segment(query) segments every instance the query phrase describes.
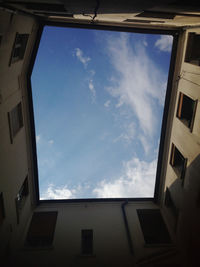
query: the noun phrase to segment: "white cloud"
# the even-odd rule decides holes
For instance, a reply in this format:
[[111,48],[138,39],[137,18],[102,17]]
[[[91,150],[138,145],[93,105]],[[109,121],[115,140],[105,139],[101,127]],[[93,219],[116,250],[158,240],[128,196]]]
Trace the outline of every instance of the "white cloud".
[[60,187],[56,187],[52,184],[50,184],[45,192],[42,193],[41,199],[69,199],[73,198],[76,192],[76,190],[74,189],[71,190],[66,187],[68,186]]
[[104,105],[107,109],[110,105],[111,101],[109,100],[105,102]]
[[163,35],[155,42],[155,46],[158,47],[159,50],[166,52],[171,52],[172,45],[173,39],[173,37],[168,35]]
[[54,140],[49,140],[48,142],[51,146],[54,142]]
[[36,137],[36,143],[38,144],[40,141],[41,137],[42,136],[38,135]]
[[136,127],[135,125],[132,121],[130,124],[125,127],[124,128],[124,132],[112,141],[115,143],[121,140],[129,143],[134,140],[135,136],[136,130],[135,131]]
[[140,44],[135,44],[135,50],[132,44],[130,44],[127,34],[121,34],[120,38],[112,38],[108,39],[108,48],[111,61],[114,68],[118,73],[117,77],[109,88],[106,88],[112,96],[118,99],[117,107],[119,108],[125,104],[131,107],[139,122],[139,126],[145,135],[152,136],[155,128],[156,119],[153,110],[156,101],[163,105],[163,83],[166,79],[161,71],[155,65],[146,53],[144,45]]
[[92,94],[92,102],[95,102],[96,95],[96,91],[94,87],[93,80],[90,80],[89,83],[89,88]]
[[78,59],[84,66],[86,68],[88,63],[91,59],[92,58],[83,55],[83,51],[79,48],[76,48],[75,51],[75,53]]
[[96,72],[94,70],[90,70],[89,73],[92,75],[90,76],[94,76]]
[[144,39],[143,43],[146,48],[148,45],[148,44]]
[[109,182],[106,180],[99,182],[97,186],[93,191],[94,195],[99,198],[130,197],[153,197],[154,191],[155,181],[156,169],[156,165],[157,161],[155,159],[151,162],[140,161],[138,158],[133,158],[124,164],[124,171],[122,175],[118,178],[114,180]]

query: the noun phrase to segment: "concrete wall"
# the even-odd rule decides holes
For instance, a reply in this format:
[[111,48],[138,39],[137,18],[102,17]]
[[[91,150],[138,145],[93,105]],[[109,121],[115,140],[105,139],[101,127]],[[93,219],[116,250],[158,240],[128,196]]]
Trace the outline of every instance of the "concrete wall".
[[[178,76],[175,77],[177,84],[177,93],[175,99],[175,106],[172,121],[172,128],[169,145],[169,149],[167,165],[165,188],[169,188],[173,199],[176,206],[179,210],[178,223],[175,231],[177,239],[177,241],[182,252],[182,256],[184,260],[184,265],[189,266],[197,266],[199,261],[198,257],[197,248],[200,241],[200,234],[199,227],[200,223],[199,208],[200,184],[199,174],[200,172],[200,66],[198,66],[185,62],[185,55],[187,44],[187,40],[189,32],[195,32],[200,34],[200,29],[190,29],[183,33],[183,38],[185,41],[182,45],[182,49],[181,65]],[[197,100],[197,107],[192,131],[176,116],[177,106],[178,106],[179,92],[181,92],[187,95],[194,100]],[[183,184],[180,178],[178,178],[174,170],[170,164],[171,146],[173,142],[185,158],[187,158],[187,167]],[[168,220],[173,228],[175,229],[175,220],[168,209],[165,208],[163,203],[163,208]]]
[[[0,90],[0,174],[0,192],[3,192],[4,203],[5,207],[5,218],[3,222],[0,226],[0,255],[7,253],[8,256],[16,245],[16,239],[23,231],[23,227],[30,215],[31,207],[30,194],[29,194],[20,213],[19,223],[17,225],[17,216],[16,212],[15,199],[27,175],[30,180],[30,165],[28,160],[26,111],[24,88],[26,81],[21,77],[25,76],[33,44],[34,35],[36,31],[36,25],[32,18],[21,16],[6,12],[0,11],[0,34],[2,38],[0,46],[0,79],[1,83]],[[22,110],[24,118],[24,125],[16,135],[11,144],[8,117],[8,113],[20,102],[22,102]],[[26,33],[30,34],[25,53],[24,59],[14,63],[9,66],[13,45],[15,40],[16,32],[21,33]]]

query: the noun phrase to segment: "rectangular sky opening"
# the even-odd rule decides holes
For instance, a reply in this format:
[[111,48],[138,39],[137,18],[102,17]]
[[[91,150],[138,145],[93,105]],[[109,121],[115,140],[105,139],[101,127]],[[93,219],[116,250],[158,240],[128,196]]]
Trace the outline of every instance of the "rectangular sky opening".
[[170,61],[173,37],[169,35],[148,34],[102,30],[75,28],[52,27],[45,26],[43,32],[31,77],[36,138],[40,199],[69,199],[126,198],[153,197],[154,193],[162,119]]

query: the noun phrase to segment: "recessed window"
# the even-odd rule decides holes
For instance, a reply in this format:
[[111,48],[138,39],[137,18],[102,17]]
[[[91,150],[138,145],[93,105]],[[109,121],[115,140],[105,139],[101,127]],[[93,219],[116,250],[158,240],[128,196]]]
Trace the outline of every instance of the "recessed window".
[[176,173],[178,177],[179,178],[184,179],[187,164],[187,160],[181,153],[173,143],[171,149],[171,154],[170,163]]
[[81,234],[82,242],[82,254],[85,255],[92,255],[93,253],[93,230],[82,230]]
[[10,130],[10,135],[11,143],[13,143],[13,139],[19,131],[23,126],[23,119],[22,110],[22,106],[21,102],[16,106],[8,113],[8,117]]
[[29,35],[27,34],[22,34],[16,33],[16,35],[11,56],[10,63],[9,65],[23,59],[25,52],[26,47]]
[[4,203],[3,194],[1,191],[0,196],[0,225],[1,225],[5,217],[5,212]]
[[53,240],[54,234],[57,218],[57,212],[53,211],[49,211],[51,212],[34,212],[29,228],[27,235],[26,242],[27,246],[38,247],[49,246],[52,244]]
[[169,208],[176,219],[177,218],[178,218],[179,211],[174,202],[171,195],[169,188],[166,189],[165,198],[165,206]]
[[171,240],[166,226],[159,209],[138,209],[137,212],[144,238],[146,244],[164,244],[171,243]]
[[186,53],[185,57],[185,61],[192,64],[199,66],[200,66],[200,48],[199,50],[200,44],[200,35],[195,33],[189,33],[188,37]]
[[19,219],[20,213],[25,203],[26,199],[26,197],[27,197],[29,193],[28,178],[29,177],[26,177],[19,191],[15,200],[16,204],[17,217],[17,221],[19,224]]
[[186,95],[180,92],[179,97],[178,107],[177,112],[177,116],[186,126],[192,130],[193,125],[194,121],[195,114],[197,102]]

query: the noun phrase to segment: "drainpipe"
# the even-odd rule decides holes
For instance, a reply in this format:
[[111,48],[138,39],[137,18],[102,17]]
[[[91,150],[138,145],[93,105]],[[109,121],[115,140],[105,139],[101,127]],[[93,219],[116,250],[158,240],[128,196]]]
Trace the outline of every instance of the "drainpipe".
[[132,242],[130,232],[127,218],[126,214],[125,207],[128,203],[128,201],[127,199],[124,203],[123,202],[121,206],[124,222],[125,228],[126,230],[127,238],[129,246],[130,252],[132,255],[134,254]]

